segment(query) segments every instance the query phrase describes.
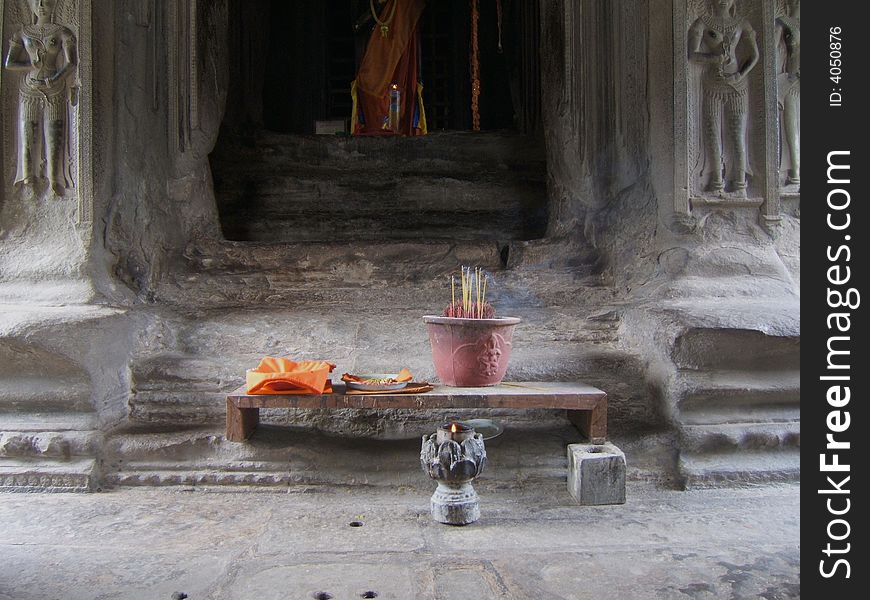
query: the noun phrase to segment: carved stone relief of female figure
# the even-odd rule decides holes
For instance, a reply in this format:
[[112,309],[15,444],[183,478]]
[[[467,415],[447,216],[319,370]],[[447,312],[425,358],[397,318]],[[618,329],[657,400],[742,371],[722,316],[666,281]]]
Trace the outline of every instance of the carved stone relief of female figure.
[[688,38],[689,60],[703,66],[701,81],[701,132],[704,161],[702,176],[707,178],[706,191],[720,195],[726,191],[742,197],[746,196],[747,153],[748,75],[758,62],[759,54],[755,32],[747,19],[737,15],[735,0],[709,0],[709,12],[694,21],[689,30]]
[[76,39],[69,29],[52,21],[57,0],[27,0],[35,17],[35,23],[25,25],[12,36],[4,66],[10,70],[23,72],[19,87],[18,141],[16,184],[34,186],[39,178],[47,177],[52,190],[58,195],[63,195],[65,189],[72,186],[68,156],[68,110],[72,88],[67,86],[67,78],[74,73],[77,62]]
[[776,22],[777,62],[777,88],[778,102],[781,113],[781,137],[782,141],[781,162],[786,171],[785,185],[799,185],[800,181],[800,0],[791,0],[788,4],[788,13],[778,18]]

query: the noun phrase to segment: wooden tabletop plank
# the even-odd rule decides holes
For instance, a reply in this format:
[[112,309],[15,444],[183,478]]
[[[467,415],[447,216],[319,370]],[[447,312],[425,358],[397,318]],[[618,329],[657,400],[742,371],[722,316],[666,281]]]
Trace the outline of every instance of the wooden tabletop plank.
[[592,409],[606,398],[606,393],[587,384],[559,382],[509,382],[495,386],[474,388],[460,388],[445,386],[437,386],[430,392],[417,394],[345,395],[343,384],[334,384],[334,393],[322,395],[247,395],[244,385],[227,396],[239,408],[302,408],[306,409],[329,408],[384,409],[396,408],[413,409],[488,408],[557,409]]

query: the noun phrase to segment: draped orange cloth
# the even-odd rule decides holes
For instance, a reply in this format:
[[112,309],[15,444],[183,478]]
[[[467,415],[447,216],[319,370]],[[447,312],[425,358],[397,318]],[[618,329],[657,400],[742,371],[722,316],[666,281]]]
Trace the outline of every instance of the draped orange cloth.
[[248,369],[246,373],[246,393],[251,394],[313,394],[318,395],[332,392],[331,381],[327,378],[336,365],[325,361],[295,361],[284,358],[264,357],[256,369]]
[[[372,33],[356,79],[352,88],[354,99],[353,135],[420,135],[426,133],[425,114],[422,103],[422,87],[419,81],[418,64],[418,41],[417,28],[427,0],[389,0],[384,6],[379,17],[382,22],[387,20],[395,4],[395,13],[386,36],[382,35],[381,27],[376,25]],[[401,93],[401,108],[398,132],[387,130],[383,127],[389,113],[389,85],[396,83]]]

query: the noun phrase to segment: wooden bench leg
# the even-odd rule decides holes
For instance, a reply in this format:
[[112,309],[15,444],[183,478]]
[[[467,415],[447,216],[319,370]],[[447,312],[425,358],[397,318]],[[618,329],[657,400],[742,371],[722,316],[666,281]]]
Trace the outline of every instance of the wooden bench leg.
[[607,437],[607,402],[604,398],[592,410],[567,410],[567,417],[590,442],[594,444],[600,444],[605,442]]
[[259,421],[259,408],[240,408],[235,405],[232,400],[228,399],[227,404],[226,440],[237,442],[242,442],[250,437],[258,425]]

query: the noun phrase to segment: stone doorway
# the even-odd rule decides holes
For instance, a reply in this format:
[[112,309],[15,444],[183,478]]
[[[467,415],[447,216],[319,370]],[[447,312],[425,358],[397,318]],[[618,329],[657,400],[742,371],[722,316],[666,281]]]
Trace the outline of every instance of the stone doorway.
[[303,0],[291,3],[274,0],[230,1],[229,56],[230,87],[219,139],[210,158],[222,231],[226,240],[286,243],[397,240],[482,240],[500,243],[544,238],[548,216],[545,155],[540,123],[539,11],[536,3],[502,0],[501,28],[495,2],[482,2],[479,27],[482,95],[480,101],[481,133],[471,134],[469,61],[470,3],[457,0],[430,2],[421,22],[421,68],[430,136],[410,139],[361,139],[338,135],[314,135],[317,121],[349,119],[351,111],[350,85],[371,26],[354,35],[353,25],[369,8],[368,0]]

